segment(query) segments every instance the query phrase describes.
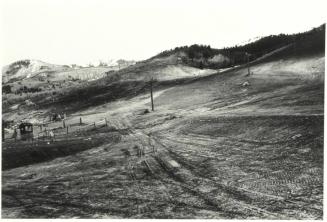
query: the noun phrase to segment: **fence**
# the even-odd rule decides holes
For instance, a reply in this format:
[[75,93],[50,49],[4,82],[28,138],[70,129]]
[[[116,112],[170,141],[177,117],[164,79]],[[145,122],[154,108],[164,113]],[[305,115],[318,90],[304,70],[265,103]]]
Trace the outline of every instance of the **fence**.
[[[68,123],[64,119],[62,122],[62,126],[58,127],[45,127],[51,124],[56,123],[54,122],[50,122],[37,126],[35,126],[32,128],[37,129],[38,126],[40,130],[33,130],[33,135],[32,133],[30,137],[27,137],[24,141],[29,142],[45,141],[49,141],[53,142],[58,140],[69,139],[73,139],[74,136],[78,137],[77,133],[80,136],[85,132],[93,129],[100,128],[107,126],[108,126],[108,122],[106,117],[102,120],[88,124],[86,124],[82,122],[82,118],[80,118],[78,122],[72,123]],[[5,138],[5,141],[10,142],[22,141],[22,136],[18,137],[15,138],[15,134],[13,133],[10,137]],[[70,138],[67,137],[69,136]]]

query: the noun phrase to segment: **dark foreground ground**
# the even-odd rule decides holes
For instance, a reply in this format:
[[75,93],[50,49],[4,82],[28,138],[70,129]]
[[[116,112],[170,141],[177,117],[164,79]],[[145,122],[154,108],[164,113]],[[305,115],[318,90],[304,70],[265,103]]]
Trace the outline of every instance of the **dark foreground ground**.
[[[9,143],[3,145],[2,202],[2,218],[192,218],[229,218],[292,219],[323,219],[323,115],[229,116],[210,116],[183,118],[176,115],[164,114],[149,121],[148,117],[141,115],[131,121],[124,119],[110,121],[110,131],[103,128],[87,132],[87,136],[78,135],[69,142],[58,141],[51,145],[57,147],[48,149],[46,144],[40,146],[48,150],[47,155],[42,154],[42,149],[27,145],[11,147]],[[13,160],[18,155],[30,161],[7,162]],[[80,138],[92,138],[87,141]]]

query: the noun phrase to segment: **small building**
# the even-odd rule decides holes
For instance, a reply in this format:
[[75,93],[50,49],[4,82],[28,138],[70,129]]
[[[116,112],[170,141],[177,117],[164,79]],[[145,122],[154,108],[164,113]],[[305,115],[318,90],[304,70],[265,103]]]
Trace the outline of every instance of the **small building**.
[[20,132],[21,138],[22,140],[26,140],[33,139],[33,125],[32,123],[28,123],[24,122],[25,123],[21,123],[18,127]]
[[51,117],[50,116],[51,120],[52,121],[61,121],[62,119],[61,115],[58,113],[53,113]]

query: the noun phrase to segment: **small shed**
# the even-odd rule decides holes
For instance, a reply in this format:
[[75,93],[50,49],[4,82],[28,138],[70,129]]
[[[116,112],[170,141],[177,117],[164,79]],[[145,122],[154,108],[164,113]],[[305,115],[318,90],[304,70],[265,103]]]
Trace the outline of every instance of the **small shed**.
[[58,113],[53,113],[51,117],[51,120],[54,121],[61,121],[62,119],[61,115]]
[[33,125],[32,123],[28,123],[24,122],[25,123],[21,123],[18,127],[20,132],[21,138],[21,139],[25,140],[28,139],[32,139],[33,137]]

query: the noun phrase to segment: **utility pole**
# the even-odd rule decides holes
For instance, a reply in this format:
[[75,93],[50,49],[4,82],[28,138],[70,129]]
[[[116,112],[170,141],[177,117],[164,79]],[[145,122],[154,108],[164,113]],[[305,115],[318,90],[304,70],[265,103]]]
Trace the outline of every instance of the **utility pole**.
[[150,82],[150,86],[151,100],[152,111],[154,111],[153,95],[153,77],[152,77]]
[[247,64],[248,72],[247,76],[250,76],[250,71],[249,58],[250,55],[247,53]]
[[2,119],[2,128],[1,126],[2,130],[2,141],[5,141],[5,133],[4,126],[4,122]]

